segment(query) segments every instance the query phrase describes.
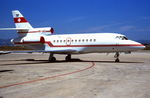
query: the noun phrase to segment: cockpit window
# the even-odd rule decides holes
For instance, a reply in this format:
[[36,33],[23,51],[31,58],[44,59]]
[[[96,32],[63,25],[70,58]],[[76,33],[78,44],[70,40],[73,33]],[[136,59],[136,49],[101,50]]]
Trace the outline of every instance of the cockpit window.
[[124,36],[123,37],[122,39],[124,40],[128,40],[128,38]]
[[124,36],[116,36],[116,39],[124,40],[128,40],[128,38]]

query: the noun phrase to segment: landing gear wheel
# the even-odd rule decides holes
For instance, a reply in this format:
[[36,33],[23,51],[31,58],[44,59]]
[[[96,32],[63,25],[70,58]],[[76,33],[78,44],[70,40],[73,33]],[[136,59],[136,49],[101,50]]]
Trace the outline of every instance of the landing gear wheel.
[[56,60],[56,58],[54,57],[52,57],[51,62],[55,62]]
[[119,52],[116,52],[115,56],[113,57],[116,58],[115,62],[120,62],[119,57],[120,53],[119,55]]
[[71,56],[72,55],[68,54],[65,59],[66,61],[70,61],[71,60]]
[[51,62],[55,62],[56,60],[56,58],[52,55],[54,54],[50,54],[48,61]]
[[116,62],[120,62],[119,58],[118,58],[114,61]]
[[53,56],[50,60],[49,58],[49,62],[55,62],[56,60],[55,56],[54,58]]

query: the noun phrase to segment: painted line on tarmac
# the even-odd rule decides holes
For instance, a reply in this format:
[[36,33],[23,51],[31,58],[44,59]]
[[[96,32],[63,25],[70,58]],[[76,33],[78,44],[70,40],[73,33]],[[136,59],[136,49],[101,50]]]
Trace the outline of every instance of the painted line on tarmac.
[[78,70],[71,72],[66,73],[57,75],[47,77],[34,80],[22,82],[13,84],[6,85],[4,86],[0,86],[0,88],[4,88],[16,86],[21,85],[28,84],[41,81],[50,79],[60,77],[69,75],[81,72],[89,69],[95,66],[95,63],[94,62],[90,62],[93,64],[83,69]]

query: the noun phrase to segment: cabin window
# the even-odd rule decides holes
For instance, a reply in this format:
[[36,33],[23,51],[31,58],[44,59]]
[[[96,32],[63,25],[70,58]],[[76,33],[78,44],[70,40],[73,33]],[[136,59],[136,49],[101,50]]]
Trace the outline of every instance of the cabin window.
[[92,42],[92,39],[90,39],[90,42]]
[[84,39],[81,41],[84,42]]
[[62,40],[59,41],[62,42]]
[[55,43],[55,39],[53,42]]
[[81,41],[80,39],[79,42]]
[[92,40],[95,42],[96,40],[97,39]]
[[65,39],[64,42],[66,41]]

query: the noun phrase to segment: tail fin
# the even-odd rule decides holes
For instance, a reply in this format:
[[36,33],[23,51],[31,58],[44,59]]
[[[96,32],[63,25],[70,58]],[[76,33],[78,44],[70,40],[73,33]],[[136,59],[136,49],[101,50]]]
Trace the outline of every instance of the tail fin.
[[32,29],[32,27],[29,23],[24,17],[18,10],[16,10],[12,11],[13,16],[14,20],[14,21],[16,28],[25,28]]
[[15,25],[16,25],[16,28],[0,28],[0,30],[17,30],[17,32],[19,36],[19,37],[23,37],[29,35],[33,36],[33,34],[39,34],[37,35],[41,34],[45,34],[46,35],[50,33],[52,34],[54,31],[54,29],[50,27],[37,28],[33,28],[29,23],[18,10],[13,10],[15,11],[12,11],[13,16]]

